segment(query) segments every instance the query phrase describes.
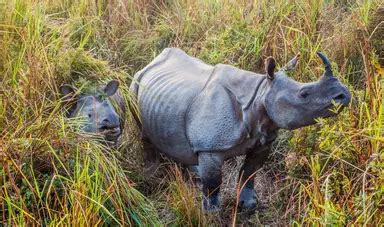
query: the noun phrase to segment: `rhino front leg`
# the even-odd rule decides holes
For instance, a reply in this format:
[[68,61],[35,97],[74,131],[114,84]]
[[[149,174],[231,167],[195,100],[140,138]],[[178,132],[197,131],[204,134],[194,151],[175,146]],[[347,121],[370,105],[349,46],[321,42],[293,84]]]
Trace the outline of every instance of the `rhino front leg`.
[[204,210],[210,211],[214,211],[218,210],[220,205],[219,200],[219,196],[220,186],[222,182],[222,172],[223,158],[218,154],[206,152],[200,152],[198,158],[199,164],[198,168],[199,172],[199,175],[201,179],[203,195],[203,206]]
[[240,171],[239,178],[239,188],[243,188],[240,194],[239,204],[240,208],[244,209],[249,210],[256,208],[257,200],[256,192],[254,188],[254,174],[257,170],[261,168],[270,153],[269,146],[268,147],[264,147],[259,150],[252,150],[247,154],[243,165]]

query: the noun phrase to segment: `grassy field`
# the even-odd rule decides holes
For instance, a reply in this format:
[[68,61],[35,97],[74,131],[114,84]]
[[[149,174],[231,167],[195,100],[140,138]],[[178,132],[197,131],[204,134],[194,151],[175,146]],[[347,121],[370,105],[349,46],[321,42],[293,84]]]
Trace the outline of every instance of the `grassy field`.
[[[383,0],[300,0],[294,1],[242,0],[0,0],[0,225],[54,225],[92,226],[97,225],[194,226],[237,224],[317,225],[383,225],[384,195],[384,4]],[[65,119],[57,88],[64,82],[82,88],[114,78],[120,80],[126,101],[130,101],[128,90],[130,78],[166,47],[178,47],[210,64],[225,63],[256,72],[263,72],[263,60],[268,56],[274,56],[280,66],[297,53],[302,54],[299,66],[291,77],[304,82],[316,80],[321,74],[323,69],[315,51],[324,51],[332,61],[335,75],[351,89],[353,97],[350,106],[334,119],[320,120],[317,125],[294,131],[281,131],[268,163],[257,175],[257,187],[261,205],[254,214],[239,213],[236,209],[236,172],[242,157],[227,163],[222,195],[223,205],[221,214],[204,214],[200,209],[201,196],[198,189],[184,175],[176,164],[165,159],[155,177],[149,179],[143,176],[141,146],[138,140],[138,132],[132,121],[131,114],[127,113],[126,131],[118,149],[107,148],[76,132],[74,123]]]

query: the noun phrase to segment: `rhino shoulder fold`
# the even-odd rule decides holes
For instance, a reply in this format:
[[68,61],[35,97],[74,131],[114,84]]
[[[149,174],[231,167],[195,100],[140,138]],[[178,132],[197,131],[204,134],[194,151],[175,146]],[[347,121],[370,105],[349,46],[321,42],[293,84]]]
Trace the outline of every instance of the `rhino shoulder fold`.
[[194,152],[207,151],[222,151],[227,150],[242,142],[248,135],[243,119],[243,113],[241,105],[231,91],[219,84],[208,86],[198,95],[190,106],[186,116],[186,133],[190,144]]

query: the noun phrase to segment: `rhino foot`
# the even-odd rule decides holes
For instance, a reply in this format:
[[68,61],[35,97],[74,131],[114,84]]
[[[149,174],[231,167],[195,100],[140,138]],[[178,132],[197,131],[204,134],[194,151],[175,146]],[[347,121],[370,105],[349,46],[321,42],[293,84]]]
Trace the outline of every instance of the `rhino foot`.
[[153,176],[155,172],[156,172],[158,168],[160,163],[158,161],[156,162],[146,163],[144,167],[144,175],[148,177],[149,177]]
[[244,188],[241,193],[240,196],[239,206],[241,210],[253,210],[256,208],[257,202],[257,198],[255,190],[252,188]]
[[212,212],[216,212],[220,210],[220,205],[218,195],[214,195],[216,196],[209,196],[208,198],[204,197],[203,198],[203,207],[204,211],[211,213]]

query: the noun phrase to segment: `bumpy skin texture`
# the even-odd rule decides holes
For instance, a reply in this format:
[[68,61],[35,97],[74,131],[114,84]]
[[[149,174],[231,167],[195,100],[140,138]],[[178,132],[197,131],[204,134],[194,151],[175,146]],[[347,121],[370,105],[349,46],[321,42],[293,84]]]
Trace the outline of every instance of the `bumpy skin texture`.
[[315,118],[337,115],[329,109],[334,101],[344,105],[348,104],[350,100],[350,95],[347,89],[333,75],[327,58],[319,53],[326,67],[326,72],[319,81],[305,84],[294,81],[286,76],[285,71],[293,69],[298,61],[298,57],[293,58],[283,69],[275,73],[275,62],[273,58],[268,58],[266,62],[266,75],[241,70],[231,66],[220,64],[212,66],[188,55],[179,49],[173,48],[167,48],[146,67],[135,75],[130,91],[136,96],[139,108],[144,145],[147,151],[152,145],[155,149],[180,162],[187,165],[197,165],[203,185],[203,191],[205,198],[203,202],[204,208],[211,210],[217,209],[219,205],[218,197],[221,180],[221,166],[225,160],[234,156],[246,154],[245,162],[239,175],[239,183],[245,186],[240,196],[240,204],[245,208],[254,208],[256,204],[256,194],[253,188],[253,173],[262,166],[269,153],[269,146],[276,137],[279,128],[293,129],[313,124]]
[[265,78],[264,76],[237,69],[231,66],[218,64],[214,69],[203,91],[195,97],[194,101],[190,105],[190,109],[186,116],[186,132],[190,142],[192,149],[195,153],[205,151],[225,151],[242,142],[248,135],[251,127],[248,123],[247,115],[249,111],[249,107],[256,94],[257,88],[261,85]]

